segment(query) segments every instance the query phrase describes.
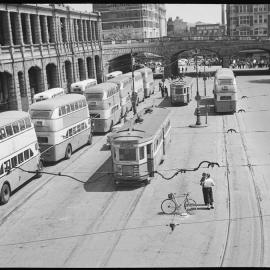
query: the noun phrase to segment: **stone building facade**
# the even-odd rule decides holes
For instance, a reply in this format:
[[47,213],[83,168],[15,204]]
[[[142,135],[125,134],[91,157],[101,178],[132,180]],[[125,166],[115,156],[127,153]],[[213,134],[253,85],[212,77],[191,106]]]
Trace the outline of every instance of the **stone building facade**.
[[262,37],[270,37],[270,4],[262,3],[256,4],[226,4],[227,30],[227,34],[230,36],[238,36],[247,37],[254,36],[259,38]]
[[165,4],[125,4],[127,3],[119,4],[93,4],[93,10],[101,13],[102,19],[102,30],[104,40],[127,40],[132,39],[155,38],[166,36],[167,34],[166,13]]
[[79,12],[69,8],[68,6],[51,4],[0,4],[0,111],[7,110],[22,110],[27,111],[32,101],[33,95],[48,89],[56,87],[62,87],[68,92],[71,83],[89,78],[96,78],[100,83],[103,79],[101,36],[101,16],[97,13]]

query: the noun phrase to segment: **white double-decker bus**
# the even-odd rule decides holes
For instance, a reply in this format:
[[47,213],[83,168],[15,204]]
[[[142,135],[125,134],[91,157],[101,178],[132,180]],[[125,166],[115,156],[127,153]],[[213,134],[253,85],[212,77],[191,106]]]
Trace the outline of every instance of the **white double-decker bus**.
[[[138,93],[137,94],[138,100],[138,102],[140,102],[144,101],[144,88],[142,74],[140,72],[136,71],[134,71],[134,92]],[[127,73],[123,74],[125,76],[131,77],[132,79],[132,72]]]
[[86,90],[88,90],[92,87],[98,84],[96,79],[86,79],[88,80],[79,81],[71,84],[71,88],[70,93],[84,94]]
[[37,102],[48,99],[53,98],[57,96],[63,95],[65,94],[65,90],[62,88],[53,88],[49,89],[45,91],[35,94],[33,98],[33,102]]
[[154,94],[154,81],[152,69],[147,67],[142,68],[135,71],[137,72],[140,72],[142,75],[144,91],[144,96],[145,98],[150,97],[151,94]]
[[131,98],[133,81],[132,83],[132,77],[121,75],[107,81],[109,82],[118,84],[120,96],[121,112],[121,117],[122,117],[132,109]]
[[41,153],[42,158],[47,162],[54,162],[63,158],[70,159],[72,152],[84,145],[92,143],[91,120],[89,117],[89,112],[86,101],[85,96],[78,94],[70,94],[33,104],[30,107],[29,111],[34,124]]
[[30,173],[30,171],[38,173],[42,168],[42,164],[40,160],[40,152],[39,152],[37,139],[33,124],[28,113],[21,111],[8,111],[0,113],[0,191],[1,189],[0,198],[1,204],[7,203],[10,197],[12,191],[13,191],[24,183],[32,178],[36,174]]
[[119,89],[118,85],[114,83],[109,82],[105,82],[99,84],[87,91],[85,93],[91,118],[93,122],[93,128],[94,132],[106,132],[111,131],[114,125],[121,121],[121,109]]

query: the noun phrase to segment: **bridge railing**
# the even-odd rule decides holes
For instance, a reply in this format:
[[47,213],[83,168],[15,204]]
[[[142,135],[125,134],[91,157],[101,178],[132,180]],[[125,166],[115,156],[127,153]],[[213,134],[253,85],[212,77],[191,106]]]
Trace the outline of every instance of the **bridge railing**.
[[126,44],[139,43],[149,43],[173,41],[206,41],[210,40],[217,41],[221,41],[225,40],[232,41],[251,40],[260,42],[261,41],[266,41],[266,40],[270,41],[270,37],[266,36],[259,36],[261,37],[255,36],[193,36],[173,37],[169,37],[165,36],[167,37],[151,38],[138,39],[122,40],[103,40],[102,43],[104,45]]

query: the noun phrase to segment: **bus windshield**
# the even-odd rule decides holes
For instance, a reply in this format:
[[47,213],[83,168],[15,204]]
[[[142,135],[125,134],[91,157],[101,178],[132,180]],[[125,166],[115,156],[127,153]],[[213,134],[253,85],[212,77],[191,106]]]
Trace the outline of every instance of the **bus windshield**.
[[32,119],[50,119],[52,111],[47,111],[35,110],[31,110],[30,113]]
[[233,80],[231,79],[219,79],[218,82],[219,85],[233,85]]
[[86,93],[86,99],[89,101],[93,100],[91,99],[96,100],[102,100],[103,98],[103,93]]
[[136,161],[136,148],[126,148],[128,149],[119,148],[119,160],[122,161]]

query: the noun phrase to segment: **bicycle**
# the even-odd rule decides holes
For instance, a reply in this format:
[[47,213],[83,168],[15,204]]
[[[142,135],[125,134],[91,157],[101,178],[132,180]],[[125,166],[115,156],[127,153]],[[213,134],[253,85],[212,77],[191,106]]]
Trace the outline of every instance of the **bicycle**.
[[196,211],[197,209],[197,205],[196,201],[190,198],[189,199],[190,194],[189,191],[188,193],[184,193],[181,197],[185,196],[185,198],[181,204],[177,201],[175,195],[177,193],[169,193],[168,195],[168,199],[165,199],[161,204],[161,210],[166,214],[173,214],[177,210],[183,205],[185,209],[188,214],[193,214],[195,209]]

